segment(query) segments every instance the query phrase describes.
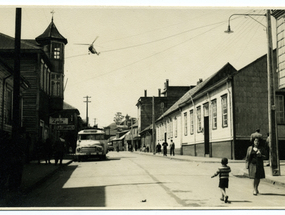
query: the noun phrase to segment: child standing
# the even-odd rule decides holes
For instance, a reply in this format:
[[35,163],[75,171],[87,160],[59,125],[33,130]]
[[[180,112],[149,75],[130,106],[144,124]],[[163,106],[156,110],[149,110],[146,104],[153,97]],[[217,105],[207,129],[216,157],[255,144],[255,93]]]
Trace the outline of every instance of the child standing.
[[221,200],[225,202],[226,204],[228,201],[228,195],[226,193],[226,188],[228,188],[229,176],[229,172],[230,174],[231,170],[229,166],[227,166],[228,162],[228,159],[226,158],[222,158],[221,162],[222,166],[218,168],[218,170],[211,178],[215,177],[215,176],[219,175],[219,187],[221,191],[222,195],[222,196]]

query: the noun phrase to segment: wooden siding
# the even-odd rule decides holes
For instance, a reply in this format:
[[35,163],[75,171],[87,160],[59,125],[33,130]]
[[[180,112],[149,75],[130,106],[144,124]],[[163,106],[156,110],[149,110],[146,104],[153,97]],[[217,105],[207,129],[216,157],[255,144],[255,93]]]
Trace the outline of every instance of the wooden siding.
[[234,111],[235,117],[235,129],[237,139],[249,139],[250,134],[254,132],[259,127],[264,135],[268,132],[268,109],[267,72],[267,68],[266,55],[246,67],[238,72],[234,77],[234,90],[233,94],[235,102],[235,107]]
[[183,155],[196,156],[196,152],[195,147],[196,149],[195,145],[183,145],[182,147]]
[[225,157],[229,159],[232,159],[231,146],[231,141],[225,141],[223,142],[215,142],[211,144],[212,152],[211,157],[221,158]]

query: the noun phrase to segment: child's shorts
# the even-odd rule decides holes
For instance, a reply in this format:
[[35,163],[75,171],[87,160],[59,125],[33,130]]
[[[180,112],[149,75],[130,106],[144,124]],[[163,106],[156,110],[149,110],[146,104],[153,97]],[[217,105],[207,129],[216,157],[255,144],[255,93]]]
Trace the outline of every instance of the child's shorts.
[[220,178],[219,183],[219,187],[222,188],[228,188],[228,184],[229,180],[228,178]]

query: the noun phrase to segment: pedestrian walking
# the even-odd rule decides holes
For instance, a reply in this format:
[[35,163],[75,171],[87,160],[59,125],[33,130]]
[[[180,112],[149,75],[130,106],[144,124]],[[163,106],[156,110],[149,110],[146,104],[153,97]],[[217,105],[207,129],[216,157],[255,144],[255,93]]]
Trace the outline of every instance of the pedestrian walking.
[[222,197],[221,196],[220,200],[225,202],[226,204],[228,201],[228,199],[229,197],[226,192],[226,188],[228,188],[229,180],[229,173],[231,172],[231,168],[227,165],[228,163],[228,159],[226,158],[222,158],[221,162],[222,166],[218,168],[218,171],[210,178],[217,177],[215,176],[219,175],[219,187],[221,191]]
[[51,164],[50,159],[51,161],[52,153],[52,143],[50,138],[47,138],[44,144],[44,148],[45,160],[46,164]]
[[170,156],[173,155],[174,157],[175,153],[175,142],[174,144],[173,140],[171,140],[170,147]]
[[116,151],[119,152],[119,145],[116,146]]
[[164,141],[162,145],[163,147],[163,155],[166,156],[167,156],[167,148],[168,144],[165,140],[165,143]]
[[269,133],[267,133],[266,146],[265,145],[266,149],[266,153],[268,161],[268,162],[266,166],[270,166],[271,159],[271,155],[270,150],[271,150],[270,141]]
[[55,157],[55,165],[57,165],[59,161],[60,166],[62,163],[62,162],[65,150],[64,142],[65,141],[60,139],[62,138],[58,138],[56,142],[55,143],[54,147],[55,151],[54,149],[55,153],[54,155]]
[[39,165],[40,163],[42,158],[43,150],[43,142],[41,136],[38,140],[38,141],[35,142],[34,150],[34,154],[38,162]]
[[27,132],[26,131],[25,137],[26,141],[25,152],[25,163],[27,163],[27,165],[30,161],[30,147],[32,140],[30,134]]
[[161,152],[161,145],[158,141],[158,143],[156,147],[156,152],[160,154]]
[[254,179],[253,182],[253,195],[257,195],[259,192],[258,188],[260,181],[260,179],[265,178],[265,173],[264,169],[263,160],[264,155],[262,154],[262,150],[260,146],[260,140],[259,138],[255,138],[252,146],[249,146],[247,150],[246,159],[246,167],[248,170],[249,174],[249,178]]

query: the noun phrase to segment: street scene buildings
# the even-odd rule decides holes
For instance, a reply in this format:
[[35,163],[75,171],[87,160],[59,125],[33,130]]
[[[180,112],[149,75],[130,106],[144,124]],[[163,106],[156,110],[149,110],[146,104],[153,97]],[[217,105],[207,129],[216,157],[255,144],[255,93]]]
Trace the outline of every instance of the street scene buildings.
[[[166,79],[163,91],[158,88],[158,96],[147,96],[147,89],[144,93],[144,96],[139,98],[136,104],[138,114],[136,118],[137,134],[130,135],[129,133],[134,125],[126,125],[124,129],[117,130],[118,136],[114,133],[109,135],[113,143],[121,139],[120,148],[129,149],[124,147],[125,137],[135,139],[131,148],[139,150],[145,145],[151,152],[155,151],[155,145],[160,142],[173,140],[176,144],[176,153],[194,156],[226,157],[230,159],[243,159],[248,143],[249,131],[253,131],[258,127],[266,134],[269,130],[268,124],[267,81],[267,59],[266,54],[238,71],[229,63],[218,71],[213,71],[213,75],[204,80],[197,80],[197,86],[170,86],[171,80]],[[72,151],[75,149],[76,135],[80,127],[80,112],[72,106],[73,113],[63,107],[72,107],[64,102],[64,64],[65,60],[64,48],[67,43],[67,39],[59,33],[52,18],[51,22],[42,34],[33,39],[21,40],[21,125],[31,137],[33,144],[39,140],[45,141],[50,136],[54,141],[58,135],[67,138]],[[12,133],[12,114],[13,68],[14,38],[1,33],[1,47],[0,51],[1,73],[1,130]],[[285,131],[284,126],[284,88],[276,89],[276,116],[280,157],[284,158]],[[280,45],[278,60],[283,66],[283,46]],[[282,72],[274,75],[275,82],[282,86],[279,82]],[[276,50],[273,55],[274,65],[273,72],[277,69]],[[282,36],[278,36],[279,40],[278,44],[282,44]],[[281,12],[274,13],[282,17]],[[281,25],[277,29],[283,29]],[[31,152],[34,145],[31,144]]]
[[[221,158],[225,157],[231,160],[244,160],[249,143],[249,136],[257,129],[262,130],[264,143],[268,133],[272,136],[276,134],[271,132],[270,117],[268,113],[272,110],[276,113],[274,126],[276,130],[277,159],[285,159],[285,68],[285,45],[284,41],[285,23],[285,14],[283,10],[270,11],[277,21],[277,35],[272,35],[277,38],[277,48],[272,51],[272,59],[268,59],[269,52],[260,57],[238,70],[229,62],[217,71],[213,70],[212,75],[204,79],[196,80],[197,85],[181,86],[171,86],[171,80],[166,79],[163,90],[158,89],[158,96],[147,96],[147,90],[143,90],[145,95],[132,102],[137,110],[137,116],[124,116],[123,120],[118,123],[110,122],[109,126],[102,127],[109,142],[109,150],[126,151],[139,151],[156,153],[156,144],[173,141],[175,145],[175,154],[186,156]],[[25,153],[27,163],[38,158],[38,143],[42,149],[49,138],[54,144],[60,137],[65,143],[65,154],[74,154],[76,147],[77,133],[82,129],[91,126],[82,120],[79,110],[64,101],[65,65],[65,47],[68,43],[68,39],[63,36],[57,28],[53,16],[50,23],[46,28],[42,25],[43,33],[32,39],[21,39],[20,48],[20,93],[18,98],[20,106],[20,118],[21,132],[30,137]],[[0,127],[2,136],[13,134],[13,89],[15,42],[15,38],[4,34],[0,32]],[[268,75],[269,60],[272,64],[273,79],[276,84],[273,92],[274,102],[271,107],[268,91],[269,82]],[[97,128],[101,126],[93,125]]]

